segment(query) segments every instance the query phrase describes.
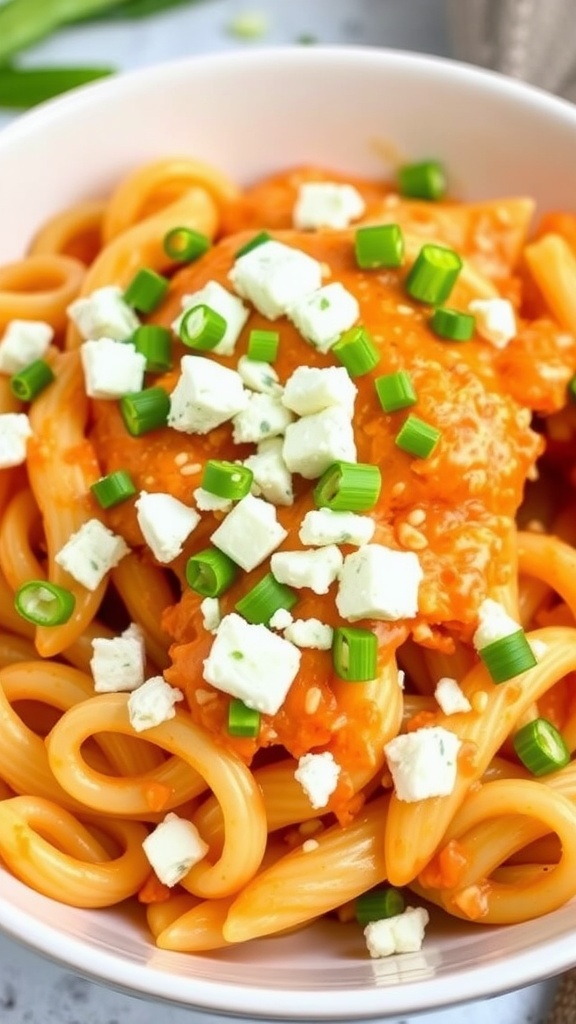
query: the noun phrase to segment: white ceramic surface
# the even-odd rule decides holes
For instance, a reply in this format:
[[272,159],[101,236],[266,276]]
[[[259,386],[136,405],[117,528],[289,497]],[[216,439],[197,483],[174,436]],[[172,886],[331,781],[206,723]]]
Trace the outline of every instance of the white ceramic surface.
[[[241,180],[299,161],[314,161],[373,175],[391,170],[383,152],[401,157],[435,155],[447,162],[455,189],[467,198],[521,192],[536,195],[542,207],[574,205],[572,170],[576,162],[576,112],[572,107],[500,78],[437,60],[366,50],[301,49],[202,59],[156,68],[85,90],[18,121],[0,136],[0,260],[17,257],[42,217],[77,198],[103,193],[129,167],[160,154],[186,152],[215,162]],[[435,920],[422,952],[375,962],[367,958],[359,931],[326,923],[299,933],[201,957],[178,956],[153,949],[139,920],[119,911],[95,914],[54,905],[0,872],[0,927],[29,945],[89,975],[141,993],[211,1010],[267,1018],[351,1019],[357,1017],[391,1017],[505,991],[560,971],[576,961],[573,936],[574,905],[531,924],[498,930]]]

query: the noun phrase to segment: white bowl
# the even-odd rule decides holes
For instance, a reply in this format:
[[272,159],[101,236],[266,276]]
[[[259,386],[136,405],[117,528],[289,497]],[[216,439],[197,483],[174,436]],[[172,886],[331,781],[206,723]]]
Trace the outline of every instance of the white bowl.
[[[437,59],[365,49],[321,49],[313,47],[212,57],[174,63],[111,80],[50,104],[13,124],[0,135],[0,260],[16,258],[45,216],[77,199],[104,193],[127,169],[161,154],[188,153],[215,163],[242,182],[301,161],[380,176],[389,170],[383,157],[387,147],[406,157],[436,156],[446,163],[457,191],[466,199],[520,193],[534,195],[542,207],[569,208],[574,202],[573,168],[576,164],[576,108],[498,76]],[[397,1016],[502,992],[559,972],[576,963],[573,904],[533,923],[497,929],[435,919],[421,953],[370,962],[358,929],[324,924],[293,934],[199,957],[156,951],[136,920],[124,911],[88,912],[54,904],[0,871],[0,927],[26,944],[86,974],[140,994],[219,1012],[266,1018],[346,1019]]]

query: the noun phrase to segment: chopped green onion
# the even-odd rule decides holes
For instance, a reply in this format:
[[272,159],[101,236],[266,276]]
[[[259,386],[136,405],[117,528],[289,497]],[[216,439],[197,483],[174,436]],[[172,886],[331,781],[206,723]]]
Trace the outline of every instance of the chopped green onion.
[[179,329],[179,335],[183,343],[189,347],[203,351],[211,350],[216,347],[225,335],[227,327],[227,322],[218,312],[205,304],[199,304],[186,311],[181,321]]
[[385,224],[381,225],[364,226],[357,229],[355,237],[355,253],[357,265],[362,269],[385,268],[393,268],[401,266],[404,258],[404,240],[402,230],[398,224]]
[[129,473],[124,470],[117,470],[103,477],[91,485],[90,489],[101,508],[106,509],[114,507],[130,498],[137,493],[137,489]]
[[47,581],[38,580],[25,583],[15,593],[15,609],[26,620],[38,626],[52,627],[66,623],[72,615],[75,607],[75,597],[69,590]]
[[378,672],[377,665],[378,643],[376,634],[370,630],[366,629],[349,627],[338,627],[334,630],[332,651],[334,669],[339,678],[350,682],[375,680]]
[[433,426],[413,415],[409,415],[395,438],[395,444],[400,448],[410,454],[420,458],[428,458],[436,447],[441,437],[441,431]]
[[367,374],[377,366],[380,360],[380,354],[371,336],[364,326],[360,325],[351,328],[342,334],[331,350],[353,378]]
[[235,260],[245,255],[260,245],[271,240],[271,237],[269,233],[265,231],[261,231],[254,236],[235,252]]
[[29,402],[33,401],[56,377],[46,360],[38,359],[29,364],[10,378],[10,388],[15,397],[22,401]]
[[513,739],[514,748],[520,760],[533,775],[541,776],[562,768],[570,762],[570,751],[561,734],[551,722],[544,718],[538,718],[527,723],[517,731]]
[[[77,87],[113,74],[115,69],[108,67],[61,67],[25,69],[5,66],[0,68],[0,107],[22,111]],[[1,52],[3,39],[0,43]]]
[[248,358],[252,360],[272,363],[277,357],[280,338],[279,332],[268,330],[259,330],[253,329],[250,333],[248,344],[247,353]]
[[179,262],[193,262],[210,249],[212,243],[206,235],[186,227],[174,227],[164,236],[163,247],[166,254],[170,259]]
[[389,413],[395,412],[414,405],[418,399],[410,377],[407,371],[403,370],[378,377],[374,382],[380,404],[384,412]]
[[355,909],[357,922],[364,927],[369,923],[402,914],[405,908],[405,901],[401,892],[397,889],[390,887],[372,890],[362,894],[356,899]]
[[249,493],[253,479],[253,472],[247,467],[236,463],[223,460],[208,460],[204,469],[201,484],[202,488],[220,497],[232,500],[238,500],[244,497]]
[[421,249],[406,279],[406,288],[411,297],[417,300],[434,306],[442,304],[448,299],[462,268],[462,260],[455,251],[447,247],[431,244],[425,244]]
[[141,268],[134,276],[124,292],[124,299],[127,304],[142,313],[151,313],[158,307],[165,297],[170,283],[168,279],[149,268]]
[[162,326],[151,324],[146,324],[137,328],[130,340],[134,344],[136,351],[145,356],[146,360],[146,371],[150,373],[163,373],[172,368],[172,338],[170,330]]
[[298,596],[292,589],[276,580],[272,573],[268,573],[249,591],[235,604],[235,608],[250,624],[267,624],[275,613],[281,609],[291,610],[298,600]]
[[571,402],[576,404],[576,373],[571,379],[568,385],[568,396]]
[[153,430],[166,426],[170,407],[170,400],[168,394],[161,387],[151,387],[144,390],[123,396],[120,400],[120,410],[126,428],[132,436],[140,436]]
[[447,185],[445,172],[443,166],[437,161],[430,160],[405,165],[398,171],[398,183],[400,194],[408,198],[424,199],[437,201],[443,198],[446,192]]
[[480,658],[484,663],[494,683],[498,684],[506,681],[535,666],[538,662],[523,630],[519,630],[499,639],[485,646],[478,651]]
[[470,340],[474,334],[475,326],[475,317],[471,314],[461,312],[455,309],[444,307],[438,307],[431,318],[430,324],[433,331],[440,337],[448,340],[461,342]]
[[366,511],[374,507],[379,497],[381,486],[381,471],[376,465],[336,461],[324,472],[314,490],[314,498],[317,508],[326,507],[334,511]]
[[232,736],[254,738],[258,736],[260,728],[260,711],[247,707],[242,700],[235,698],[230,701],[228,713],[228,733]]
[[193,590],[205,597],[218,597],[233,584],[238,574],[238,566],[224,553],[214,548],[207,548],[190,557],[187,562],[185,572],[187,583]]
[[266,33],[268,29],[268,20],[265,14],[259,10],[241,12],[232,18],[227,27],[228,33],[238,39],[247,40],[253,40],[262,38]]

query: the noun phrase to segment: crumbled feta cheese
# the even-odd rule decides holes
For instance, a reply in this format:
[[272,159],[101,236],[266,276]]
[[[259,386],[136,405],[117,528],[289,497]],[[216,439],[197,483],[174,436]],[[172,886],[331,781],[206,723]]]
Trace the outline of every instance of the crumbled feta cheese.
[[239,298],[223,287],[217,281],[211,280],[201,289],[194,293],[183,296],[182,301],[183,312],[172,324],[172,328],[180,337],[180,329],[183,318],[189,310],[198,305],[205,305],[220,315],[226,322],[226,329],[221,341],[210,351],[219,355],[231,355],[249,315],[249,310]]
[[212,543],[246,571],[250,571],[267,558],[285,539],[287,532],[277,520],[275,507],[267,502],[250,494],[239,501],[211,536]]
[[85,388],[89,397],[100,399],[117,399],[124,395],[142,390],[146,363],[146,357],[137,351],[133,344],[115,341],[109,338],[101,337],[100,339],[87,341],[80,347],[80,355],[84,374]]
[[200,608],[203,619],[203,625],[206,630],[210,632],[216,632],[220,624],[222,619],[219,599],[214,597],[206,597],[201,601]]
[[67,309],[67,313],[85,340],[96,340],[103,337],[119,341],[129,338],[139,326],[139,320],[131,307],[124,301],[122,288],[114,285],[98,288],[88,296],[76,299]]
[[15,319],[8,324],[0,344],[0,373],[14,374],[44,356],[54,336],[54,330],[51,325],[42,321],[31,321]]
[[325,182],[304,182],[300,184],[293,212],[293,225],[298,230],[312,230],[325,228],[334,229],[344,229],[353,221],[361,217],[365,210],[365,202],[357,188],[349,184]]
[[[203,678],[218,689],[242,700],[247,706],[272,715],[278,712],[299,669],[301,656],[299,649],[263,625],[251,625],[236,613],[231,613],[222,619],[208,657],[204,662]],[[269,670],[273,664],[274,672]]]
[[229,512],[233,504],[232,499],[224,498],[200,487],[193,490],[193,496],[197,506],[200,511],[218,511]]
[[347,544],[359,546],[369,543],[373,536],[376,524],[372,517],[348,512],[335,511],[325,508],[315,510],[310,510],[303,519],[298,536],[303,544],[313,546],[322,546],[332,544]]
[[305,366],[298,366],[286,382],[282,398],[283,404],[298,415],[303,416],[314,414],[332,406],[340,406],[347,412],[348,416],[352,417],[357,388],[344,367],[333,367],[321,368]]
[[356,449],[353,426],[348,413],[340,407],[335,406],[315,414],[303,417],[287,427],[283,448],[283,458],[290,472],[298,473],[307,479],[313,479],[320,476],[334,462],[340,460],[351,462],[356,462]]
[[418,592],[423,573],[418,557],[414,552],[397,551],[378,544],[367,544],[345,558],[336,599],[336,605],[341,616],[350,621],[371,618],[394,621],[404,618],[414,618],[418,611]]
[[189,507],[168,493],[151,493],[141,491],[135,505],[137,512],[137,520],[145,541],[157,561],[164,564],[172,562],[182,551],[184,544],[199,522],[201,517],[197,511]]
[[280,582],[296,588],[309,588],[319,595],[327,593],[331,584],[336,580],[342,568],[343,562],[343,557],[338,547],[334,545],[329,545],[318,549],[308,550],[281,551],[272,555],[271,562],[271,570],[276,579]]
[[341,335],[357,321],[360,311],[357,299],[339,282],[333,282],[302,298],[288,309],[288,317],[304,338],[322,353],[327,353]]
[[471,712],[472,706],[459,685],[456,679],[449,677],[442,677],[438,682],[434,691],[434,695],[444,714],[449,715],[464,712]]
[[277,630],[284,630],[294,622],[292,614],[286,608],[280,608],[272,616],[268,624],[269,628]]
[[246,356],[242,356],[238,361],[237,370],[245,386],[249,389],[257,392],[277,395],[282,393],[282,387],[279,383],[278,374],[272,365],[266,362],[251,359]]
[[0,469],[8,468],[22,464],[26,461],[27,451],[27,439],[33,435],[28,416],[23,413],[1,413],[0,418]]
[[476,650],[480,651],[491,644],[503,638],[518,632],[522,627],[506,611],[502,604],[491,599],[487,598],[481,604],[478,611],[478,625],[473,636],[473,643]]
[[283,405],[278,397],[269,394],[250,392],[248,396],[246,407],[233,418],[233,440],[235,444],[252,443],[257,443],[269,438],[284,434],[287,426],[293,421],[293,414]]
[[496,348],[504,349],[517,333],[516,319],[513,307],[509,300],[500,298],[491,298],[489,299],[477,299],[470,302],[468,307],[470,312],[474,314],[476,330],[481,337],[490,343]]
[[143,631],[139,626],[133,623],[119,636],[111,638],[96,638],[92,640],[93,655],[90,661],[90,665],[94,681],[94,688],[97,693],[132,691],[144,683],[146,656]]
[[244,465],[253,472],[252,493],[257,496],[262,494],[267,501],[277,505],[292,505],[294,500],[292,477],[283,459],[283,438],[269,438],[258,445],[256,454],[250,456],[244,460]]
[[168,423],[173,429],[189,433],[205,434],[226,421],[231,419],[247,405],[248,393],[244,390],[241,378],[235,371],[207,358],[199,356],[183,356],[180,362],[181,374],[177,384],[170,397],[170,408]]
[[79,530],[72,535],[67,542],[55,556],[55,561],[79,583],[91,591],[96,590],[109,570],[115,567],[130,550],[122,538],[115,534],[97,519],[91,519],[82,524]]
[[299,758],[298,767],[294,773],[294,777],[300,784],[314,809],[322,808],[326,806],[332,793],[336,790],[341,770],[341,766],[335,761],[331,752],[323,752],[318,754],[309,753]]
[[446,796],[452,793],[457,779],[457,756],[462,743],[457,735],[441,726],[421,728],[409,733],[399,735],[385,745],[384,751],[392,777],[397,798],[405,802],[414,802],[438,796]]
[[322,268],[320,263],[305,253],[275,240],[270,240],[259,245],[237,259],[229,275],[231,281],[236,292],[251,301],[258,311],[270,320],[274,320],[287,313],[288,309],[294,304],[320,287],[322,279]]
[[188,873],[194,865],[203,860],[209,849],[193,823],[170,812],[142,843],[143,850],[155,874],[164,885],[172,887],[179,883]]
[[185,699],[182,692],[165,681],[161,675],[150,678],[130,694],[128,701],[128,710],[130,723],[135,732],[141,732],[159,725],[175,717],[175,704]]
[[371,922],[365,927],[364,932],[367,948],[372,958],[386,957],[394,954],[419,951],[422,947],[426,927],[429,921],[428,911],[424,908],[407,907],[401,914]]
[[405,672],[402,670],[398,670],[397,677],[397,682],[400,689],[404,691],[405,685]]
[[307,619],[296,619],[283,630],[285,638],[299,647],[322,650],[328,650],[332,648],[333,628],[314,617]]

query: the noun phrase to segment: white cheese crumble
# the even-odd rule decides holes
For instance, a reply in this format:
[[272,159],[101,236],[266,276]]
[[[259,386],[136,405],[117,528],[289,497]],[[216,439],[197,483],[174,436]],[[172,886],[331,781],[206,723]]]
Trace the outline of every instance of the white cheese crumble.
[[55,556],[55,561],[79,583],[91,591],[95,591],[108,572],[130,551],[123,538],[115,534],[97,519],[91,519],[82,524],[78,531],[74,533]]
[[248,394],[244,389],[241,377],[237,372],[205,357],[188,355],[182,357],[180,364],[181,374],[174,390],[170,396],[170,410],[167,424],[176,430],[188,433],[206,434],[221,424],[231,419],[245,407],[248,399]]
[[343,564],[343,555],[336,545],[329,545],[324,547],[311,550],[305,550],[283,551],[273,554],[270,563],[272,572],[277,581],[296,588],[309,588],[315,593],[321,595],[327,593],[332,583],[337,579]]
[[282,398],[283,404],[298,415],[303,416],[314,414],[332,406],[341,406],[351,418],[357,393],[357,388],[344,367],[333,367],[321,368],[305,366],[298,366],[286,382]]
[[414,618],[418,611],[418,589],[424,575],[417,555],[413,552],[397,551],[378,544],[368,544],[345,557],[336,602],[340,616],[350,621],[371,618],[393,621],[405,618]]
[[333,628],[314,617],[307,619],[296,619],[284,629],[284,637],[298,647],[322,650],[331,650],[333,638]]
[[170,812],[142,843],[143,850],[155,874],[164,885],[172,887],[179,883],[188,873],[193,866],[203,860],[209,849],[193,823]]
[[339,282],[333,282],[302,298],[291,306],[288,311],[288,317],[305,339],[322,353],[327,353],[343,332],[350,328],[357,321],[360,311],[357,299]]
[[226,329],[221,341],[210,351],[219,355],[231,355],[234,351],[236,344],[249,315],[249,311],[242,301],[216,281],[211,280],[201,289],[194,293],[183,296],[182,301],[183,312],[172,324],[172,329],[180,337],[180,328],[187,311],[199,305],[205,305],[220,315],[226,322]]
[[99,693],[133,691],[144,682],[146,656],[143,631],[137,624],[133,623],[118,636],[111,638],[94,638],[91,645],[93,652],[90,665],[94,681],[94,690]]
[[97,340],[88,340],[79,348],[84,376],[86,394],[90,397],[98,399],[117,399],[127,394],[142,391],[146,362],[145,356],[137,351],[133,344],[113,340],[109,338],[102,337]]
[[232,499],[224,498],[200,487],[193,490],[193,496],[199,511],[220,511],[227,512],[231,510],[233,504]]
[[350,184],[329,182],[304,182],[300,184],[293,212],[293,224],[297,230],[312,230],[326,228],[339,230],[348,227],[351,222],[361,217],[365,211],[365,202],[357,188]]
[[330,509],[309,510],[302,521],[298,536],[303,544],[313,546],[322,546],[332,544],[348,544],[356,546],[361,546],[369,543],[373,536],[376,524],[372,517],[348,512],[334,511]]
[[294,777],[300,784],[314,809],[320,809],[327,805],[330,797],[336,789],[341,771],[341,767],[330,752],[323,752],[318,754],[310,753],[306,754],[299,758],[298,767],[294,773]]
[[212,543],[246,571],[250,571],[266,559],[282,542],[287,537],[287,532],[277,520],[275,507],[267,502],[250,494],[239,501],[211,536]]
[[269,502],[276,505],[293,505],[294,499],[292,476],[287,467],[283,457],[283,438],[270,438],[261,442],[257,447],[257,452],[244,460],[244,465],[253,472],[252,493],[256,496],[262,495]]
[[278,375],[274,367],[269,363],[251,359],[246,356],[242,356],[239,360],[237,366],[237,370],[246,388],[256,392],[278,395],[282,393],[282,387],[279,383]]
[[401,914],[371,922],[363,929],[368,951],[372,958],[386,957],[394,954],[419,951],[422,947],[426,927],[429,921],[429,912],[424,908],[407,907]]
[[[279,711],[299,670],[301,655],[298,648],[263,625],[248,624],[239,614],[231,613],[222,619],[208,657],[204,662],[203,678],[218,689],[242,700],[247,706],[273,716]],[[274,671],[269,670],[274,665]]]
[[320,263],[305,253],[275,240],[270,240],[257,246],[237,259],[229,275],[235,291],[243,297],[249,299],[261,314],[272,321],[287,313],[294,304],[320,287],[322,279],[322,268]]
[[481,604],[478,611],[478,625],[473,636],[473,643],[476,650],[480,651],[491,644],[503,638],[518,632],[522,627],[506,611],[503,605],[487,597]]
[[504,349],[517,333],[517,327],[514,309],[509,300],[500,298],[492,298],[488,299],[477,299],[470,302],[468,308],[475,317],[476,330],[481,337],[498,349]]
[[235,444],[252,443],[258,443],[266,439],[284,434],[287,427],[293,420],[293,415],[281,402],[279,397],[265,393],[249,392],[246,407],[233,418],[233,440]]
[[294,620],[292,614],[286,608],[280,608],[272,616],[268,624],[269,628],[277,630],[284,630],[293,623]]
[[178,689],[169,685],[160,675],[150,678],[130,694],[128,701],[128,713],[131,726],[137,732],[141,732],[159,725],[175,717],[175,704],[184,700],[184,694]]
[[438,703],[444,714],[449,715],[469,712],[472,710],[472,706],[459,685],[456,679],[449,677],[441,677],[435,688],[434,695]]
[[195,509],[189,507],[168,493],[151,493],[141,491],[135,503],[138,524],[145,541],[157,561],[164,564],[172,562],[182,551],[184,544],[199,522],[201,517]]
[[214,597],[205,597],[200,604],[200,608],[202,615],[204,629],[210,632],[216,632],[222,620],[219,598]]
[[104,337],[119,341],[129,338],[139,326],[139,320],[131,307],[124,301],[122,289],[114,284],[97,289],[88,296],[76,299],[67,309],[67,313],[85,340],[95,340]]
[[1,413],[0,418],[0,469],[8,468],[23,464],[26,460],[27,452],[27,440],[33,435],[28,416],[23,413]]
[[384,751],[392,777],[397,798],[405,802],[414,802],[434,797],[446,796],[452,793],[457,779],[457,756],[462,743],[457,735],[441,726],[422,727],[410,733],[398,735],[384,746]]
[[50,324],[42,321],[31,321],[15,319],[8,324],[0,344],[0,373],[14,374],[45,355],[54,336],[54,330]]
[[347,411],[336,405],[318,413],[303,417],[287,427],[283,448],[283,458],[290,472],[298,473],[307,479],[317,478],[334,462],[339,460],[355,462],[357,455],[352,422]]

